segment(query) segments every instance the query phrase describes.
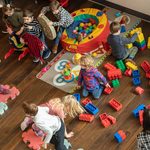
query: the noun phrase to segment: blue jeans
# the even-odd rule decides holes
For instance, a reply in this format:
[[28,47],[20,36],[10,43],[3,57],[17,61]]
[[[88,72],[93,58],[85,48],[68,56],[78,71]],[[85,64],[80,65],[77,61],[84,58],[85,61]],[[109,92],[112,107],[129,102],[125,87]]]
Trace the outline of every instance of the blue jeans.
[[100,98],[101,95],[103,90],[103,86],[101,85],[98,86],[100,87],[96,87],[93,91],[89,91],[86,89],[84,87],[82,93],[84,97],[86,97],[90,94],[88,93],[92,93],[93,97],[96,99]]
[[59,32],[58,30],[57,35],[54,42],[56,46],[57,45],[58,45],[63,32],[63,31],[66,29],[60,26],[59,28]]

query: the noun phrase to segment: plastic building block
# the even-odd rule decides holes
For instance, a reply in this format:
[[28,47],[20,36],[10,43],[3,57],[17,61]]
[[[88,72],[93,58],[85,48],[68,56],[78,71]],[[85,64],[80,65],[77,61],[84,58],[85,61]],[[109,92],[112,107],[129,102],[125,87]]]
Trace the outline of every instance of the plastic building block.
[[128,69],[123,73],[127,76],[131,76],[132,72],[132,70],[130,69]]
[[150,73],[146,73],[146,78],[149,78],[150,80]]
[[92,122],[94,119],[94,115],[88,114],[80,114],[79,116],[79,120],[90,122]]
[[134,70],[138,70],[138,67],[132,63],[130,62],[126,62],[126,67],[129,69]]
[[109,80],[112,80],[122,78],[122,73],[120,69],[117,69],[113,70],[108,70],[107,75]]
[[139,120],[141,125],[143,125],[143,115],[144,111],[142,110],[140,110],[139,113]]
[[141,84],[141,81],[139,77],[134,78],[132,80],[134,85],[137,86]]
[[116,118],[114,118],[114,117],[109,115],[105,113],[99,115],[101,122],[104,127],[107,127],[111,125],[116,123]]
[[109,63],[105,63],[107,64],[104,64],[104,68],[108,70],[113,70],[117,69],[115,66]]
[[122,104],[115,99],[114,98],[109,101],[109,105],[115,109],[117,111],[118,111],[122,108]]
[[150,73],[150,65],[148,61],[144,60],[141,64],[142,69],[147,73]]
[[9,89],[10,90],[10,94],[7,94],[3,95],[5,94],[0,94],[0,102],[8,103],[7,102],[7,100],[10,98],[12,100],[16,98],[16,95],[17,97],[20,93],[19,90],[15,87],[10,88],[10,86],[8,85],[4,85],[2,86],[6,89]]
[[82,105],[84,105],[84,106],[89,103],[93,104],[92,103],[92,102],[89,98],[85,98],[85,99],[81,101]]
[[140,77],[140,73],[139,70],[133,70],[132,72],[132,76],[133,78],[138,77]]
[[8,107],[5,103],[1,102],[0,103],[0,115],[4,114],[4,113],[8,108]]
[[134,117],[138,118],[139,116],[139,112],[140,110],[144,110],[145,109],[145,105],[143,104],[139,105],[136,109],[135,108],[132,112],[134,116]]
[[142,28],[135,28],[137,29],[132,29],[134,30],[130,31],[130,34],[131,36],[135,33],[139,31],[140,32],[142,32]]
[[119,130],[118,133],[121,137],[123,141],[126,139],[126,135],[124,131],[123,130]]
[[150,49],[150,37],[148,37],[147,48]]
[[74,98],[75,96],[76,98],[79,103],[81,99],[80,94],[81,93],[77,93],[73,94]]
[[106,87],[104,90],[105,95],[106,94],[110,94],[113,90],[114,89],[110,87]]
[[115,61],[117,62],[115,63],[118,68],[123,72],[126,70],[126,66],[124,64],[122,60],[117,60],[119,61]]
[[112,80],[112,86],[115,87],[119,87],[120,85],[120,83],[118,79],[114,80]]
[[143,94],[144,90],[144,89],[138,86],[138,87],[135,88],[136,93],[140,95]]
[[84,106],[85,108],[89,113],[94,115],[98,113],[99,111],[99,109],[97,107],[90,103],[89,103]]
[[126,47],[129,49],[133,47],[133,44],[131,42],[130,44],[126,44]]
[[121,143],[123,141],[121,137],[118,133],[115,133],[114,136],[115,140],[116,139],[118,143]]
[[119,12],[115,13],[115,15],[116,17],[120,17],[122,15],[120,14],[122,13]]
[[23,132],[22,136],[23,140],[26,144],[28,142],[31,143],[27,146],[31,149],[36,150],[40,150],[41,147],[44,142],[42,141],[42,137],[38,137],[34,132],[32,129],[30,129],[26,132]]

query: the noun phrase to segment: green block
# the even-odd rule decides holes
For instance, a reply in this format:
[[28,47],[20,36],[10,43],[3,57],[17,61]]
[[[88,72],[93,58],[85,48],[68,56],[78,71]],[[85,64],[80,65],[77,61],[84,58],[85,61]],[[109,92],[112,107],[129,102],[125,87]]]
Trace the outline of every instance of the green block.
[[115,87],[119,87],[120,85],[119,80],[117,79],[113,80],[112,81],[112,86]]
[[124,64],[122,60],[118,60],[117,62],[116,60],[116,65],[123,73],[126,69],[126,66]]

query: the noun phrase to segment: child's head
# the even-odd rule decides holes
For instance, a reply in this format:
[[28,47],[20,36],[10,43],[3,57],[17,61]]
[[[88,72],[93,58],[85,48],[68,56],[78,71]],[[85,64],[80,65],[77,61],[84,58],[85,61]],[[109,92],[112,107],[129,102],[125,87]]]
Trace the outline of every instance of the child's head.
[[85,110],[84,109],[73,95],[66,95],[68,96],[64,96],[62,99],[62,103],[64,104],[64,109],[65,111],[69,116],[74,118],[75,117],[79,114],[83,113]]
[[33,13],[31,10],[27,9],[23,11],[23,17],[24,23],[28,23],[32,22],[34,18]]
[[54,0],[50,3],[49,7],[50,9],[53,13],[54,14],[58,14],[59,13],[60,3],[56,0]]
[[8,16],[12,16],[14,14],[15,8],[11,6],[9,7],[6,6],[2,8],[2,11],[4,15]]
[[82,69],[88,69],[94,65],[94,61],[92,57],[89,55],[83,55],[80,60],[80,64]]
[[145,109],[143,115],[143,130],[146,131],[150,131],[150,109]]
[[36,115],[38,111],[38,106],[37,108],[36,104],[31,103],[31,104],[26,103],[28,102],[23,102],[22,108],[23,106],[24,112],[27,114],[25,115],[34,116]]
[[115,21],[111,23],[110,26],[110,31],[112,34],[119,33],[120,33],[121,27],[119,22]]

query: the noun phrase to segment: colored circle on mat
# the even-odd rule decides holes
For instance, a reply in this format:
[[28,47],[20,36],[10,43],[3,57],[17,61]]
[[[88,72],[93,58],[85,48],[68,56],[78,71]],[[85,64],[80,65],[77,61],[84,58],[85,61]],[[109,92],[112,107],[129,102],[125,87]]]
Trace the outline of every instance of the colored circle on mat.
[[81,67],[82,66],[78,65],[72,68],[72,71],[71,71],[75,78],[78,76],[79,76],[79,74]]
[[53,80],[53,84],[57,86],[63,86],[67,84],[64,80],[64,78],[62,74],[58,74],[54,76]]
[[55,68],[54,66],[55,71],[60,72],[65,68],[66,63],[70,62],[68,61],[70,60],[64,60],[66,59],[62,60],[61,60],[56,63]]

